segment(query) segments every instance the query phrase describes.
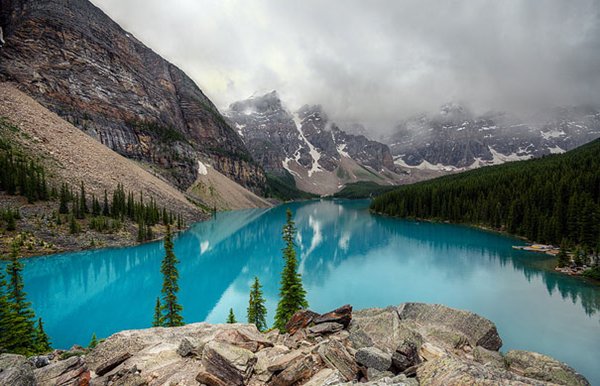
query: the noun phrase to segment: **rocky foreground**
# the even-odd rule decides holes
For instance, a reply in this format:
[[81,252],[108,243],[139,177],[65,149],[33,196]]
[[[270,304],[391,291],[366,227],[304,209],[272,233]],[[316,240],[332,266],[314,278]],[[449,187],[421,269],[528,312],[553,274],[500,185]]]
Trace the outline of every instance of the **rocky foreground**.
[[588,381],[567,365],[542,354],[524,351],[510,351],[504,354],[497,352],[503,343],[493,323],[475,314],[442,306],[417,303],[406,303],[396,307],[362,310],[352,313],[352,307],[348,305],[322,315],[307,310],[298,312],[288,324],[289,333],[281,334],[276,331],[261,333],[253,325],[196,323],[176,328],[158,328],[124,331],[111,336],[90,352],[74,351],[62,353],[58,361],[59,354],[30,358],[9,354],[0,355],[0,385],[124,385],[128,386],[157,385],[206,385],[210,386],[245,385],[348,385],[358,383],[378,385],[589,385]]

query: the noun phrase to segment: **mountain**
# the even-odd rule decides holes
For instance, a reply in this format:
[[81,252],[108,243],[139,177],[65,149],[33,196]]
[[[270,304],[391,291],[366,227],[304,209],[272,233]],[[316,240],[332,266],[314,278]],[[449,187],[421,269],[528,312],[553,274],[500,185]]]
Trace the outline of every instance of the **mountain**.
[[472,170],[402,187],[377,197],[370,206],[373,211],[393,216],[443,220],[487,226],[526,237],[530,240],[557,245],[565,242],[569,246],[578,245],[589,251],[597,251],[600,247],[600,226],[598,220],[600,214],[600,138],[564,154],[558,154],[535,159]]
[[346,184],[359,181],[371,181],[387,185],[399,183],[402,177],[394,163],[389,148],[384,144],[370,140],[361,135],[348,134],[331,121],[321,107],[305,105],[295,113],[291,113],[282,102],[277,92],[273,92],[232,103],[224,114],[236,129],[252,155],[263,167],[267,172],[283,178],[291,174],[297,187],[301,190],[317,194],[333,194]]
[[441,107],[440,112],[433,114],[421,114],[402,121],[390,136],[382,140],[389,145],[397,165],[414,168],[449,171],[461,170],[511,161],[528,159],[550,154],[562,153],[600,137],[600,109],[582,106],[553,108],[541,111],[524,119],[505,112],[491,112],[477,116],[460,104],[450,103]]
[[[191,203],[186,195],[160,177],[152,174],[133,161],[122,156],[103,145],[8,83],[0,83],[0,159],[3,154],[12,154],[14,160],[22,159],[25,164],[35,163],[43,166],[46,183],[46,191],[56,191],[63,184],[67,184],[78,194],[81,183],[85,185],[88,207],[92,207],[92,196],[102,201],[105,191],[110,202],[116,189],[121,185],[125,191],[134,193],[136,199],[143,195],[146,203],[154,201],[159,208],[164,208],[176,216],[181,215],[188,223],[207,218],[208,214]],[[107,223],[120,224],[113,229],[92,229],[91,223],[99,217],[78,220],[83,228],[81,233],[69,232],[68,215],[59,215],[58,197],[51,197],[37,201],[24,199],[22,191],[8,191],[3,178],[0,182],[0,213],[9,210],[19,213],[19,218],[11,231],[0,218],[0,254],[11,252],[13,240],[21,240],[22,253],[26,255],[37,255],[97,247],[119,246],[136,244],[138,231],[135,223],[126,219],[99,219]],[[163,235],[164,230],[160,223],[154,227],[154,237]],[[16,161],[11,164],[3,164],[3,171],[16,169]]]
[[0,81],[9,81],[46,107],[111,149],[154,170],[181,190],[192,189],[200,169],[198,161],[208,163],[221,174],[258,194],[265,193],[266,181],[262,168],[255,162],[236,132],[232,130],[214,105],[184,72],[158,55],[120,27],[98,8],[86,0],[0,0],[0,24],[4,31],[5,46],[0,49]]

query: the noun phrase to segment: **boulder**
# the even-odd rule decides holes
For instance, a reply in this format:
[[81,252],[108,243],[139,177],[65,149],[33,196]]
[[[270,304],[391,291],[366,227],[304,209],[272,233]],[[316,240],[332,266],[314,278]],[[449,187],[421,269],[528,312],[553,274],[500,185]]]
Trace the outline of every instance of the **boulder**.
[[276,345],[272,347],[265,348],[259,351],[255,354],[257,359],[254,369],[254,373],[251,379],[257,384],[263,384],[270,380],[273,373],[267,369],[273,363],[279,358],[285,354],[289,353],[290,351],[286,346],[280,345]]
[[382,381],[385,382],[389,379],[393,378],[396,375],[390,371],[381,371],[374,368],[368,368],[367,371],[367,379],[369,382],[382,380],[386,377],[386,381]]
[[342,343],[336,340],[330,340],[319,345],[317,352],[325,364],[330,368],[338,371],[345,381],[351,381],[356,379],[359,371],[358,367],[353,357]]
[[343,378],[339,372],[335,370],[328,368],[324,368],[318,372],[302,386],[324,386],[337,385],[342,382],[343,382]]
[[320,370],[316,361],[311,354],[307,354],[293,361],[282,371],[274,375],[268,385],[277,386],[287,386],[301,383],[309,379]]
[[178,349],[177,347],[177,352],[180,356],[184,357],[193,356],[199,355],[194,344],[187,338],[183,338],[180,343]]
[[216,333],[214,339],[220,341],[226,342],[236,346],[244,348],[249,350],[255,352],[265,347],[271,347],[274,345],[270,341],[260,334],[255,325],[251,324],[252,325],[240,325],[238,329],[232,329],[222,330]]
[[317,324],[309,328],[308,330],[311,335],[316,336],[325,335],[335,333],[341,331],[344,327],[342,324],[334,322],[325,322],[327,323]]
[[454,309],[443,305],[418,303],[404,303],[397,308],[397,312],[401,321],[412,321],[422,325],[436,325],[443,326],[449,330],[459,332],[467,338],[472,347],[480,346],[489,350],[498,351],[502,345],[502,341],[498,334],[496,327],[491,321],[473,313],[466,311]]
[[480,346],[478,346],[473,349],[472,353],[474,360],[480,363],[485,365],[503,369],[505,368],[505,362],[503,356],[497,351],[488,350]]
[[533,352],[513,350],[506,353],[505,358],[508,370],[512,372],[526,377],[559,384],[587,386],[591,384],[580,374],[566,364],[545,355]]
[[381,371],[386,371],[390,369],[392,364],[392,360],[391,355],[381,350],[376,347],[367,347],[358,349],[355,355],[356,361],[360,364],[368,368],[372,368]]
[[352,320],[352,305],[345,305],[341,307],[329,312],[314,318],[313,322],[316,324],[327,323],[335,322],[343,325],[343,328],[347,328]]
[[33,356],[28,359],[31,364],[36,368],[40,368],[46,366],[50,364],[50,359],[48,355],[40,355],[36,356]]
[[352,322],[349,327],[350,335],[350,339],[356,349],[373,346],[377,347],[382,350],[387,351],[391,354],[404,341],[404,337],[407,333],[405,327],[401,325],[395,308],[389,307],[384,309],[365,309],[354,312]]
[[40,386],[50,386],[68,384],[78,384],[80,379],[88,378],[89,375],[87,367],[83,359],[77,356],[73,356],[64,360],[58,361],[43,367],[34,370],[34,373],[36,384]]
[[445,357],[426,362],[419,366],[417,370],[417,378],[421,386],[442,386],[465,385],[487,385],[492,386],[501,385],[513,386],[534,385],[539,386],[551,384],[523,377],[505,370],[483,365],[476,362],[452,356],[445,356]]
[[424,342],[420,347],[419,352],[420,357],[427,361],[435,360],[436,359],[441,358],[447,355],[447,352],[443,349],[428,342]]
[[227,384],[236,385],[244,384],[250,376],[256,363],[256,357],[251,351],[224,342],[212,341],[204,346],[202,357],[202,364],[206,373],[211,374]]
[[392,355],[392,367],[393,371],[397,373],[402,372],[407,369],[420,363],[420,359],[418,353],[418,348],[413,342],[409,341],[404,341],[396,350]]
[[267,367],[268,371],[273,372],[278,372],[283,370],[288,367],[291,363],[299,358],[303,357],[306,354],[299,350],[295,350],[278,357],[270,363]]
[[120,365],[124,362],[131,357],[131,353],[125,352],[114,356],[114,357],[110,358],[106,361],[97,366],[95,370],[96,375],[102,376],[111,371]]
[[24,356],[13,354],[0,354],[0,385],[23,386],[30,386],[35,384],[34,374],[32,365]]
[[289,334],[293,335],[299,330],[307,327],[311,323],[312,323],[314,319],[320,316],[320,315],[310,310],[299,310],[292,316],[286,325],[286,330]]

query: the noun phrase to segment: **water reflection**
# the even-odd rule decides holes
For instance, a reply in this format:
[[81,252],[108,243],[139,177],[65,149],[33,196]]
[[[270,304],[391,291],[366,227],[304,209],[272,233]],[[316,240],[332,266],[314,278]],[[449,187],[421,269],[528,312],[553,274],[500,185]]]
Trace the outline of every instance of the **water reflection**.
[[[219,213],[213,221],[198,224],[175,239],[175,251],[180,260],[180,297],[186,321],[224,322],[229,308],[233,308],[239,320],[244,320],[249,286],[255,275],[263,282],[270,322],[276,307],[280,273],[283,266],[281,232],[287,206],[292,208],[298,231],[297,240],[301,268],[312,309],[325,311],[345,303],[351,303],[358,308],[396,304],[405,301],[420,301],[442,303],[474,311],[496,321],[507,348],[516,347],[544,352],[568,362],[589,376],[596,371],[592,359],[600,357],[600,288],[583,281],[561,275],[547,269],[549,257],[511,249],[517,240],[463,226],[410,222],[370,215],[366,201],[339,202],[316,201],[264,209]],[[164,251],[161,243],[151,243],[133,248],[104,250],[29,259],[26,264],[25,275],[27,290],[37,312],[44,318],[48,331],[57,347],[67,347],[74,343],[87,344],[93,331],[104,337],[120,329],[148,327],[151,323],[154,303],[161,286],[159,267]]]

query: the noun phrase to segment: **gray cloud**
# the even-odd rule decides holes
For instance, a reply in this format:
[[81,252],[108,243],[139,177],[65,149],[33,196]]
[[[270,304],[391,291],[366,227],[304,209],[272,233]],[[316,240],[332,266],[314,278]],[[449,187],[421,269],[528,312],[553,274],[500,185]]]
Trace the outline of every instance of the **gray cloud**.
[[596,0],[449,0],[445,1],[423,0],[305,0],[301,1],[287,0],[179,0],[175,1],[143,0],[94,0],[92,1],[143,42],[187,72],[220,108],[254,93],[277,89],[292,109],[306,103],[320,103],[339,122],[361,121],[372,127],[385,127],[414,112],[435,109],[449,100],[460,101],[477,111],[492,109],[534,109],[548,104],[555,105],[589,103],[600,104],[600,3]]

